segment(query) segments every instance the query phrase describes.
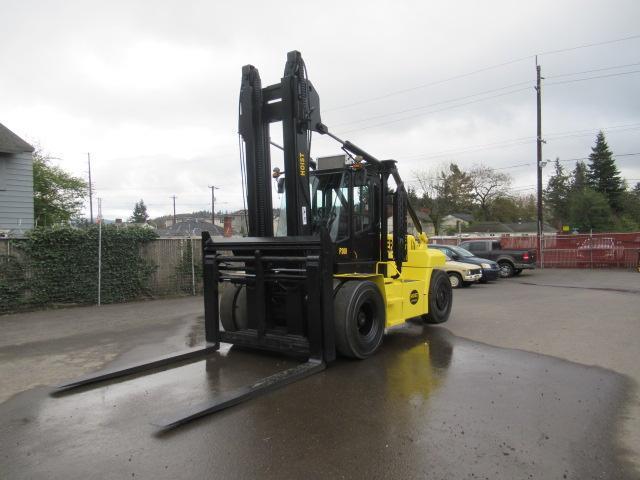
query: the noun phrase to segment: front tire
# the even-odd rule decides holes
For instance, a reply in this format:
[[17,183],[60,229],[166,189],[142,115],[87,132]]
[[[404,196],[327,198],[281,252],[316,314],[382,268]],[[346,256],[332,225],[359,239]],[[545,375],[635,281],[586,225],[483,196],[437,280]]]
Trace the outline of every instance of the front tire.
[[453,272],[447,274],[452,288],[460,288],[463,283],[462,277],[457,273]]
[[384,303],[379,290],[375,283],[368,281],[346,281],[337,291],[334,298],[334,317],[336,348],[341,355],[352,358],[363,359],[372,355],[382,343],[386,321]]
[[428,298],[428,302],[429,310],[427,314],[422,316],[424,322],[430,324],[438,324],[446,322],[449,318],[452,306],[453,294],[451,284],[447,275],[444,271],[434,269],[431,276]]

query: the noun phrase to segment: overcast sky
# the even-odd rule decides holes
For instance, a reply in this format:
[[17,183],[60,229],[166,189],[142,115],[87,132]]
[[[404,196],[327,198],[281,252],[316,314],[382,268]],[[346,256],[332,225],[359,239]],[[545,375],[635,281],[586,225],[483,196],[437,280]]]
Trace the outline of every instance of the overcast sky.
[[[604,128],[622,174],[633,184],[640,180],[640,155],[623,155],[640,151],[640,1],[444,2],[359,1],[315,2],[62,1],[0,0],[0,61],[0,122],[57,159],[55,163],[76,175],[86,177],[86,153],[91,152],[94,184],[106,218],[129,217],[136,201],[143,198],[152,216],[171,213],[171,196],[175,194],[178,214],[210,208],[210,184],[218,185],[216,211],[242,208],[237,135],[237,105],[242,65],[255,64],[265,85],[279,82],[288,50],[300,50],[321,100],[323,122],[333,131],[380,158],[397,158],[404,180],[411,183],[414,171],[431,170],[451,160],[466,168],[480,162],[512,174],[516,192],[531,193],[535,182],[535,53],[542,67],[544,158],[569,160],[588,156],[598,128]],[[315,134],[312,156],[340,153],[336,144]],[[626,40],[570,50],[565,49],[635,36]],[[274,152],[274,165],[282,167],[280,154]],[[273,139],[280,144],[280,131],[273,129]]]

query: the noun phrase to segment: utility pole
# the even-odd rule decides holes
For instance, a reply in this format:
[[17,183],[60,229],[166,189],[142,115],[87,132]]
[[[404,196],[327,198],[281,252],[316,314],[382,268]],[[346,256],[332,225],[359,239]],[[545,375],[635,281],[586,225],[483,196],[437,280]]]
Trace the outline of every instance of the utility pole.
[[97,305],[100,306],[101,304],[101,286],[102,254],[102,199],[98,197],[98,218],[97,218],[99,226],[98,243],[98,278]]
[[88,165],[88,169],[89,191],[90,213],[90,223],[92,224],[94,223],[93,216],[93,211],[92,192],[92,188],[91,167],[90,154],[88,151],[87,155]]
[[537,222],[538,226],[537,230],[539,247],[540,265],[542,269],[543,266],[543,217],[542,194],[542,145],[543,141],[542,137],[541,116],[541,67],[538,63],[537,56],[536,57],[536,82],[537,104],[537,163]]
[[176,200],[176,196],[174,194],[171,198],[173,199],[173,223],[175,226],[176,222],[176,203],[175,205]]
[[211,211],[212,225],[216,224],[215,223],[215,211],[214,206],[215,202],[214,191],[220,188],[213,185],[210,185],[212,186],[207,187],[211,189]]

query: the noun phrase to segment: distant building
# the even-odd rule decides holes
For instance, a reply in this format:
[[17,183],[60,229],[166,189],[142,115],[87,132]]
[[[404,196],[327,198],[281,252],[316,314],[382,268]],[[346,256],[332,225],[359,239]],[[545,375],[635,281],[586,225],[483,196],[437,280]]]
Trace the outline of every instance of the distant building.
[[157,233],[162,237],[170,237],[177,236],[181,237],[192,236],[200,236],[203,231],[207,231],[214,236],[222,236],[224,232],[223,228],[217,225],[213,225],[210,220],[205,222],[201,219],[193,218],[195,219],[178,219],[177,223],[169,225],[167,228],[158,228]]
[[[422,229],[425,234],[429,236],[434,235],[435,229],[431,218],[428,213],[419,209],[415,211],[415,212],[421,225]],[[417,230],[413,224],[410,215],[407,214],[407,230],[409,234],[415,235],[417,234]],[[392,224],[390,222],[388,228],[392,228]]]
[[34,148],[0,123],[0,236],[21,236],[25,231],[34,228],[33,168],[33,154]]
[[440,230],[455,233],[462,231],[468,225],[473,222],[473,216],[468,213],[452,213],[442,218],[440,225]]
[[[462,230],[464,233],[488,235],[489,236],[500,235],[504,236],[515,235],[520,236],[537,235],[537,222],[520,222],[514,223],[492,222],[477,222],[467,226]],[[543,233],[549,234],[553,233],[557,233],[557,230],[549,224],[543,223]]]

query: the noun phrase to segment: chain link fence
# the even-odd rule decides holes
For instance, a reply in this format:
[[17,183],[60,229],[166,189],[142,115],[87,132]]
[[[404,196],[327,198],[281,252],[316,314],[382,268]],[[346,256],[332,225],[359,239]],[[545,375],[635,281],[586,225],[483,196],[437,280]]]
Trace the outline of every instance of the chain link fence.
[[[114,270],[119,268],[117,264],[109,263],[108,259],[118,255],[117,246],[106,243],[102,243],[101,256],[97,251],[99,245],[95,245],[96,253],[88,258],[76,258],[65,262],[73,262],[64,278],[57,278],[48,283],[46,303],[42,301],[38,291],[42,282],[43,271],[47,271],[45,251],[44,263],[41,257],[37,264],[21,246],[22,239],[0,239],[0,314],[36,308],[82,304],[96,304],[100,302],[99,290],[102,290],[102,303],[108,303],[133,300],[130,298],[120,298],[104,295],[107,290],[114,287],[113,283],[118,281]],[[149,241],[140,247],[139,255],[144,264],[149,266],[149,272],[141,280],[143,284],[134,299],[155,298],[165,296],[190,295],[199,295],[202,291],[202,270],[201,237],[185,237],[183,238],[161,238]],[[73,295],[74,290],[84,290],[82,297]],[[60,262],[52,258],[51,262]]]

